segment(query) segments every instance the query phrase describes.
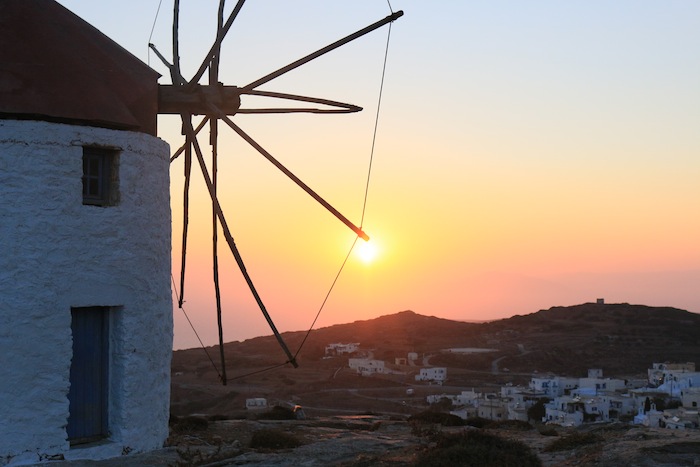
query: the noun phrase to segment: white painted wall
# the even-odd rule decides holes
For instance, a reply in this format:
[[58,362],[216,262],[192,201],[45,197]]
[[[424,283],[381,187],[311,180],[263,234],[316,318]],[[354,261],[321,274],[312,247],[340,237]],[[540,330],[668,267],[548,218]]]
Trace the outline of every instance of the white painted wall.
[[[146,134],[32,121],[0,120],[0,359],[0,465],[30,463],[53,458],[98,458],[160,448],[168,435],[170,368],[172,345],[172,309],[170,279],[171,221],[169,199],[169,148],[164,141]],[[71,327],[71,306],[121,306],[112,316],[110,342],[110,442],[96,448],[70,449],[65,429],[69,413],[68,392],[72,352]],[[120,148],[120,204],[110,208],[82,205],[82,145],[107,145]]]

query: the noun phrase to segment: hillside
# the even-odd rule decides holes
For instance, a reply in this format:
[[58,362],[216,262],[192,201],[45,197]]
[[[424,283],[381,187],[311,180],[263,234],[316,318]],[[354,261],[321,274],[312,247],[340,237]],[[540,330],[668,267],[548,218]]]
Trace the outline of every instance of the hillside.
[[[284,365],[286,358],[274,337],[268,336],[224,344],[229,386],[221,386],[215,369],[202,349],[177,350],[173,355],[172,411],[177,414],[200,413],[225,414],[242,409],[246,397],[265,397],[281,400],[289,400],[327,410],[382,410],[408,414],[424,402],[424,395],[435,390],[428,386],[416,386],[414,376],[423,364],[448,367],[448,385],[454,387],[486,387],[508,383],[526,384],[532,374],[550,372],[563,375],[584,376],[588,368],[602,368],[605,376],[616,377],[642,376],[653,362],[673,361],[677,362],[696,361],[700,352],[700,315],[673,308],[623,304],[587,304],[566,307],[555,307],[530,314],[486,323],[467,323],[426,316],[407,311],[372,319],[318,329],[311,333],[298,357],[300,368]],[[360,342],[363,355],[383,360],[394,374],[362,379],[347,367],[347,356],[323,359],[326,344]],[[305,332],[282,334],[293,354],[299,347]],[[420,357],[415,366],[393,365],[396,357],[406,357],[408,352],[416,352]],[[466,354],[443,352],[451,348],[488,348],[490,352]],[[405,388],[415,386],[415,404],[401,405],[407,402]],[[206,349],[218,366],[218,347]],[[336,391],[349,391],[352,396],[339,398]]]
[[[497,345],[506,356],[499,364],[516,371],[552,371],[560,374],[581,375],[589,368],[602,368],[606,374],[622,376],[645,372],[652,362],[674,361],[678,362],[695,361],[700,353],[700,315],[674,308],[624,304],[602,304],[589,303],[570,307],[555,307],[531,314],[483,324],[480,329],[482,335]],[[518,344],[523,344],[528,353],[513,353]]]
[[[547,371],[580,374],[591,367],[602,368],[609,374],[624,372],[644,372],[653,361],[693,361],[700,353],[700,315],[670,307],[650,307],[642,305],[588,303],[568,307],[554,307],[533,313],[485,323],[468,323],[421,315],[406,311],[373,319],[321,328],[312,332],[300,353],[300,360],[316,360],[323,357],[326,344],[337,342],[360,342],[363,349],[373,349],[375,358],[392,360],[396,357],[406,357],[407,352],[436,353],[443,349],[458,347],[494,348],[497,352],[460,357],[467,365],[479,370],[489,370],[493,358],[504,357],[499,366],[518,372]],[[283,363],[285,357],[272,335],[225,344],[226,355],[245,366]],[[304,337],[303,331],[282,334],[290,349],[295,353]],[[200,349],[175,352],[176,356],[192,352],[200,354]]]

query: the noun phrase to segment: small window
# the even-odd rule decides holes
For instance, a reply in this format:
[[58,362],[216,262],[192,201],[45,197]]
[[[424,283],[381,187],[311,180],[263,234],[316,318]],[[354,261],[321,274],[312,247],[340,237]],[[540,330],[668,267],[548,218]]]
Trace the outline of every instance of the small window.
[[114,149],[95,147],[83,147],[83,175],[82,179],[83,191],[83,205],[106,206],[114,206],[119,202],[118,151]]

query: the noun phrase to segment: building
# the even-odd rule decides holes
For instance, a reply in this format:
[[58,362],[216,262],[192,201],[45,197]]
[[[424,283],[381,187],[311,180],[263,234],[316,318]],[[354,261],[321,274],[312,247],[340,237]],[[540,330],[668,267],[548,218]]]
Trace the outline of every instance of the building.
[[483,418],[491,420],[507,420],[509,411],[507,401],[496,397],[490,398],[488,396],[478,401],[477,416]]
[[444,367],[432,367],[430,368],[421,368],[419,374],[415,376],[415,381],[427,381],[436,383],[441,384],[447,379],[447,369]]
[[333,343],[325,346],[325,356],[335,356],[345,354],[350,354],[358,351],[360,344],[358,343],[350,343],[346,344],[342,343]]
[[169,147],[155,135],[158,106],[158,74],[85,22],[52,0],[1,0],[0,9],[0,200],[0,352],[3,358],[0,375],[0,464],[24,464],[50,460],[113,457],[162,447],[168,433],[172,331],[172,306],[170,282],[171,221],[169,199]]
[[501,387],[501,399],[507,402],[508,413],[507,418],[511,420],[529,421],[528,409],[545,396],[543,393],[538,393],[531,390],[529,388],[508,384]]
[[573,378],[551,375],[549,376],[536,376],[531,378],[529,385],[530,390],[538,394],[542,394],[546,397],[552,398],[567,394],[572,390],[578,387],[579,383],[579,378]]
[[450,401],[455,406],[477,406],[477,401],[481,396],[481,394],[477,393],[472,390],[466,391],[461,391],[461,393],[456,395],[448,394],[433,394],[426,396],[426,401],[430,404],[434,404],[446,399]]
[[652,363],[652,367],[647,370],[649,383],[652,387],[656,387],[662,384],[671,377],[686,373],[695,373],[695,362],[677,363],[672,363],[666,362],[664,363]]
[[268,402],[266,398],[259,397],[257,398],[250,398],[246,399],[246,409],[250,411],[259,411],[268,409]]
[[563,426],[580,426],[584,421],[585,405],[578,397],[564,396],[560,396],[545,405],[546,413],[544,421],[548,423],[557,424]]
[[593,377],[589,376],[588,378],[580,378],[579,382],[579,386],[575,391],[581,395],[594,396],[606,392],[610,392],[624,390],[626,386],[625,381],[626,380],[597,377]]
[[698,387],[693,387],[684,389],[681,393],[681,398],[682,406],[688,408],[698,410],[700,407],[700,386]]
[[381,360],[377,360],[364,358],[349,358],[348,364],[351,369],[355,369],[357,373],[363,376],[368,376],[379,373],[384,373],[385,369],[385,362]]
[[700,387],[700,372],[695,372],[695,362],[689,362],[685,363],[653,363],[652,368],[648,369],[648,375],[649,385],[657,389],[656,391],[662,392],[676,398],[680,398],[683,391],[690,388],[696,387]]

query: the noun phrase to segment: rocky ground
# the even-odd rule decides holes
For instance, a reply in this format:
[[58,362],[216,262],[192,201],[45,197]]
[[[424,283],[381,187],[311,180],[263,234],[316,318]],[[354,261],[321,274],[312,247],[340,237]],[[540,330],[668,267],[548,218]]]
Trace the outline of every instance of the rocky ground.
[[[415,465],[421,454],[435,444],[431,437],[436,431],[449,432],[478,429],[469,427],[416,426],[403,419],[375,416],[336,416],[305,420],[225,420],[210,422],[188,420],[179,428],[175,426],[167,448],[152,453],[135,455],[104,461],[84,461],[71,463],[71,467],[179,466],[223,466],[246,465],[271,466],[398,466]],[[700,466],[700,431],[674,431],[614,424],[601,424],[578,429],[555,428],[556,434],[542,435],[541,430],[484,429],[489,433],[508,439],[520,441],[532,449],[545,467],[570,466],[637,467]],[[268,442],[278,436],[282,441],[291,439],[300,442],[298,447],[266,447],[252,448],[251,443],[256,433],[266,433]],[[551,450],[552,443],[558,442],[564,446],[559,450]]]
[[[465,389],[496,393],[503,384],[527,384],[536,370],[583,376],[587,368],[603,368],[607,377],[646,378],[646,366],[656,361],[691,361],[698,355],[697,316],[682,311],[622,305],[600,306],[589,304],[565,309],[555,308],[524,316],[478,325],[422,316],[409,312],[315,331],[300,358],[300,368],[280,367],[280,350],[272,336],[225,345],[229,384],[220,385],[219,375],[202,349],[179,350],[173,354],[171,409],[175,421],[166,449],[99,462],[73,462],[70,467],[185,466],[339,466],[344,467],[424,465],[417,462],[436,445],[436,434],[478,429],[471,427],[418,426],[406,419],[428,410],[427,394],[456,394]],[[537,427],[483,428],[484,432],[523,443],[536,454],[543,466],[661,467],[680,466],[700,467],[700,430],[675,431],[616,424],[589,424],[581,428]],[[388,361],[386,374],[363,378],[348,367],[348,357],[324,358],[325,345],[335,342],[362,342],[362,356]],[[246,398],[265,397],[271,405],[302,404],[307,420],[252,420],[244,409]],[[418,366],[447,366],[449,378],[447,385],[435,386],[414,381]],[[499,349],[492,352],[463,355],[441,352],[441,348],[485,347]],[[407,352],[418,352],[423,358],[414,365],[394,365],[395,357],[406,357]],[[305,335],[292,333],[284,336],[296,349]],[[218,355],[218,348],[209,348],[211,355]],[[622,370],[635,372],[623,377]],[[435,465],[461,465],[454,462]]]

